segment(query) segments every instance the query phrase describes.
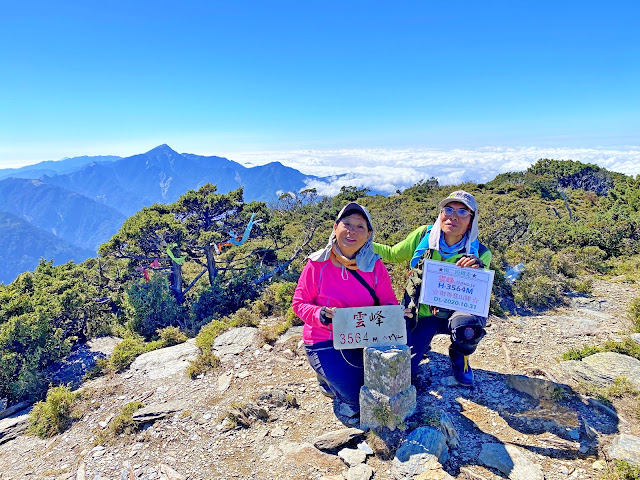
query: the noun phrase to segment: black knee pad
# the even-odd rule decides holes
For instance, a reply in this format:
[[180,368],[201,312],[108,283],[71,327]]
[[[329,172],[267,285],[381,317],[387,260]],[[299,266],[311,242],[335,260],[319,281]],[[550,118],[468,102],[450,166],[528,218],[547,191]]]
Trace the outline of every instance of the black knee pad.
[[475,325],[467,326],[463,325],[452,330],[451,336],[453,343],[463,344],[467,344],[476,345],[485,334],[486,333],[483,327],[479,325]]

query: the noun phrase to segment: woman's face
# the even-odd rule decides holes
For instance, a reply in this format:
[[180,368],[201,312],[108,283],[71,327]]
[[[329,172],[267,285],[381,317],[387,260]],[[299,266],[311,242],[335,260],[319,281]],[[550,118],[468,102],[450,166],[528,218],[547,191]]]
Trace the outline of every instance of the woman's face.
[[353,258],[362,246],[364,246],[370,235],[365,217],[359,214],[353,214],[344,217],[334,225],[334,230],[338,246],[341,252],[348,258]]
[[461,208],[470,211],[467,206],[459,202],[452,202],[446,205],[446,206],[454,209],[454,213],[450,216],[446,216],[442,210],[440,214],[441,225],[441,229],[445,236],[462,237],[466,232],[471,224],[472,214],[465,217],[459,217],[455,211],[456,210]]

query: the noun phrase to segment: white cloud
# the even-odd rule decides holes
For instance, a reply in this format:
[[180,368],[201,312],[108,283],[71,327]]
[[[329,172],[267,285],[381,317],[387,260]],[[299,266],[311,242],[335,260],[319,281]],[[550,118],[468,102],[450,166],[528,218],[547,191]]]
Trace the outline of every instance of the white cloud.
[[260,165],[275,161],[297,169],[306,174],[333,178],[328,182],[311,181],[307,186],[316,188],[320,194],[334,195],[339,192],[342,185],[365,187],[388,193],[411,186],[421,179],[436,177],[442,185],[471,181],[478,183],[489,181],[499,174],[509,171],[523,171],[540,158],[567,159],[596,164],[613,171],[634,175],[640,174],[640,147],[631,146],[618,149],[586,149],[519,147],[486,147],[475,149],[436,150],[432,149],[361,149],[272,151],[227,153],[226,157],[249,166]]

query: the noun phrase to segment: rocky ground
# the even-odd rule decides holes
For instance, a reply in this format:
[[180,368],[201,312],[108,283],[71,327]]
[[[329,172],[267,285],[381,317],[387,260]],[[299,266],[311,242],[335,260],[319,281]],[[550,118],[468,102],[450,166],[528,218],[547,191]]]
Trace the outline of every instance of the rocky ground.
[[[359,464],[337,448],[316,449],[320,435],[358,425],[338,413],[332,401],[318,393],[316,378],[304,356],[299,328],[290,331],[273,346],[259,346],[255,328],[230,332],[216,346],[222,367],[197,379],[189,380],[183,370],[196,351],[192,342],[143,355],[125,373],[97,378],[82,385],[81,418],[62,434],[48,440],[22,434],[13,439],[1,430],[19,423],[20,414],[0,422],[0,479],[219,479],[398,479],[392,457],[379,450],[379,438],[349,432],[361,451],[367,450],[364,440],[379,453],[366,455],[365,466],[349,468],[348,464]],[[561,355],[572,348],[603,344],[606,340],[623,338],[631,327],[624,315],[630,300],[640,294],[637,288],[628,283],[595,281],[593,296],[571,298],[571,305],[541,315],[492,318],[486,336],[472,359],[477,385],[472,390],[453,384],[447,355],[448,339],[439,335],[423,365],[418,390],[418,418],[429,419],[435,412],[448,414],[460,442],[451,449],[443,471],[437,469],[413,478],[454,478],[463,479],[538,478],[538,472],[548,480],[602,478],[611,442],[620,434],[640,434],[640,424],[631,401],[623,399],[609,407],[580,395],[575,379],[559,362]],[[137,433],[109,436],[110,425],[126,404],[137,399],[147,406],[139,415],[145,427]],[[516,465],[506,471],[487,462],[485,450],[489,444],[507,445]],[[522,471],[519,458],[535,473]]]

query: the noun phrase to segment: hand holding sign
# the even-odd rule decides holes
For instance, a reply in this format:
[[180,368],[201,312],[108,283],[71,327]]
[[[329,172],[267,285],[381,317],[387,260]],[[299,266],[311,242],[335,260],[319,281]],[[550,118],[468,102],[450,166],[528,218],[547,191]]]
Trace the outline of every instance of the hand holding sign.
[[424,264],[422,287],[419,300],[421,304],[451,309],[485,317],[488,315],[491,292],[494,275],[494,271],[475,268],[463,268],[450,263],[427,260]]

